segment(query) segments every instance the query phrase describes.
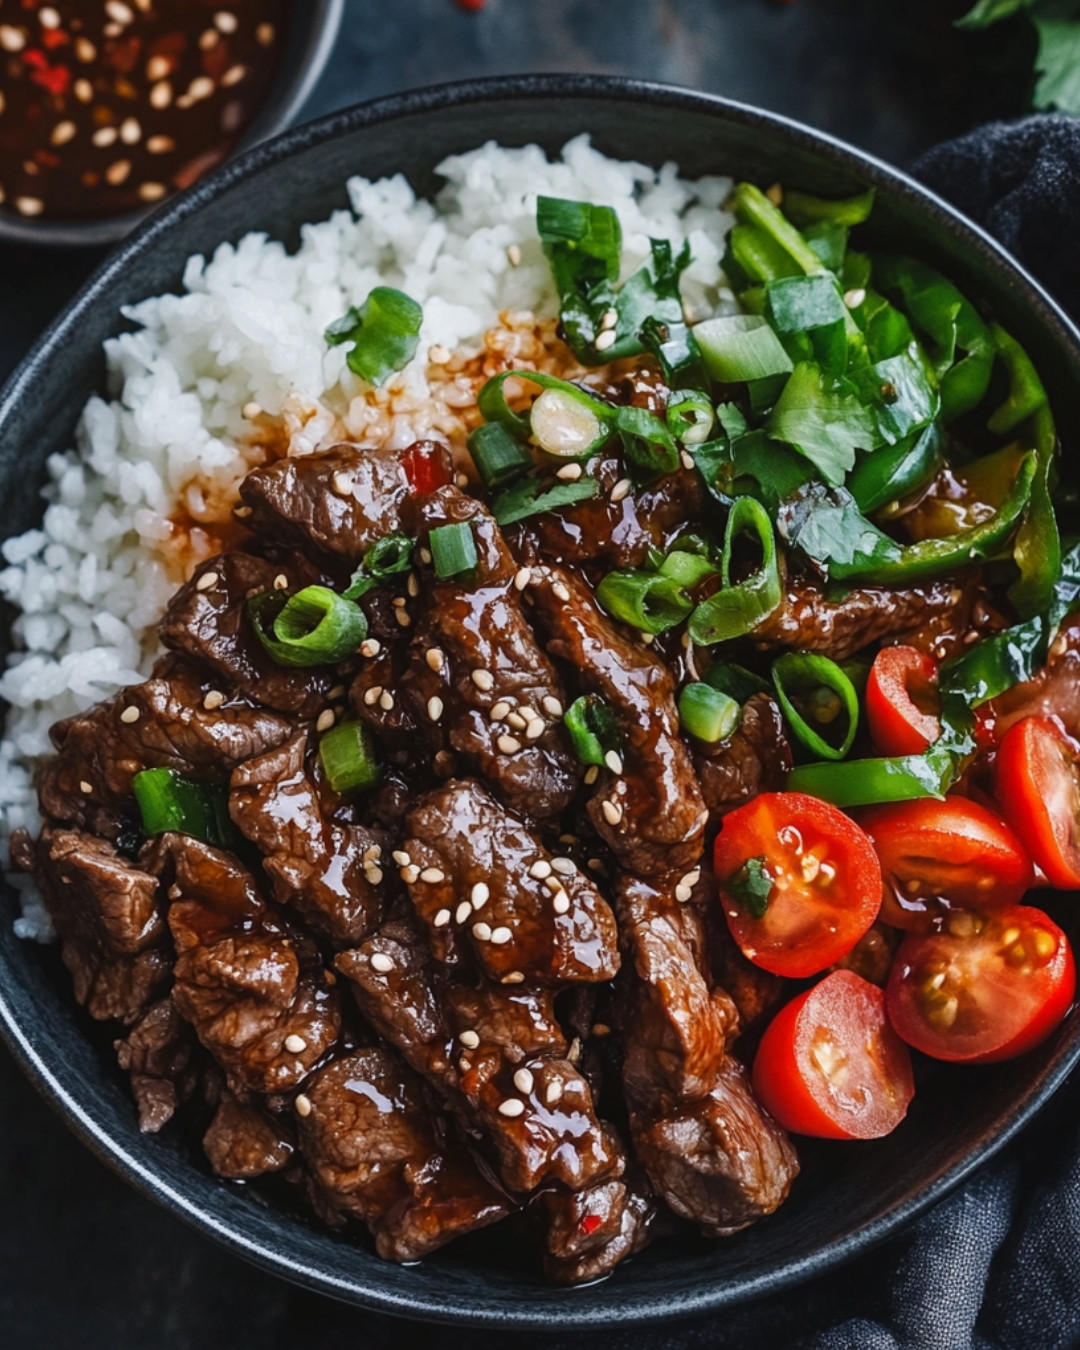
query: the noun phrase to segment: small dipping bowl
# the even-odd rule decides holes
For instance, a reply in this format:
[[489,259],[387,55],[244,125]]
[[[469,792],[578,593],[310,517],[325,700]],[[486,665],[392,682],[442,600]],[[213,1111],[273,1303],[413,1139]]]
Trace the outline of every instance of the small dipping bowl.
[[[209,157],[205,169],[193,168],[188,179],[192,183],[223,160],[277,134],[292,124],[322,73],[334,45],[342,18],[344,0],[284,0],[273,8],[281,26],[274,39],[276,67],[255,111],[220,157]],[[94,45],[66,23],[68,8],[61,1],[54,8],[44,3],[19,13],[18,26],[0,21],[0,62],[17,60],[40,67],[31,77],[46,96],[54,66],[72,92],[97,70]],[[67,248],[91,248],[117,242],[152,211],[189,184],[172,185],[144,205],[113,214],[74,216],[20,214],[14,206],[15,193],[4,183],[8,198],[0,208],[0,241]],[[124,158],[126,126],[135,123],[149,97],[147,112],[160,124],[167,110],[149,98],[154,82],[147,76],[147,53],[141,51],[131,70],[131,82],[142,94],[117,106],[114,151],[98,150],[103,169]],[[217,32],[222,40],[228,38],[231,13],[227,0],[211,5],[191,0],[183,16],[194,44]],[[86,108],[81,140],[88,140],[98,95],[81,102],[75,92],[69,100],[73,117]],[[186,158],[189,163],[230,139],[226,128],[212,144],[191,143]],[[144,7],[133,2],[116,7],[131,14],[131,34],[137,34]],[[41,147],[61,161],[72,153],[73,141]],[[118,46],[125,40],[123,23],[110,23],[105,38]],[[173,114],[180,117],[193,105],[185,102],[185,89],[178,87],[168,95],[180,101]],[[123,53],[117,50],[110,65],[114,70],[124,65]]]

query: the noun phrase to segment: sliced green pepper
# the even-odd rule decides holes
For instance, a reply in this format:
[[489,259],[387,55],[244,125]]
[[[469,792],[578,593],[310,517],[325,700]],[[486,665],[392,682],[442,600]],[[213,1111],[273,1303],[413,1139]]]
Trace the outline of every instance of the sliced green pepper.
[[[813,754],[824,760],[841,760],[850,752],[858,727],[859,717],[858,697],[850,679],[836,663],[824,656],[793,652],[782,656],[773,663],[772,677],[778,700],[798,740]],[[835,723],[844,732],[838,744],[827,739],[821,732]]]
[[862,512],[867,515],[891,503],[899,501],[927,483],[937,472],[943,461],[941,428],[935,423],[914,433],[892,446],[885,446],[860,457],[846,484]]
[[788,775],[786,790],[806,793],[844,809],[860,806],[930,797],[942,799],[956,774],[956,758],[951,752],[932,748],[923,755],[835,762],[821,762],[797,767]]
[[[703,646],[746,635],[779,606],[782,598],[782,589],[773,524],[762,505],[752,497],[739,497],[731,508],[726,529],[721,568],[722,588],[695,608],[688,621],[687,630],[692,641]],[[732,554],[736,540],[744,531],[753,534],[761,545],[761,565],[749,578],[733,585],[731,581]]]

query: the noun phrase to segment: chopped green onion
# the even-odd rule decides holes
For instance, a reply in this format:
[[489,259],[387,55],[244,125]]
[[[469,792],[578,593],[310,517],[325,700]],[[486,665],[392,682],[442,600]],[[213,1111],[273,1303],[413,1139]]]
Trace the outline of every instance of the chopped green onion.
[[485,485],[490,488],[502,486],[533,465],[532,457],[502,424],[496,422],[482,424],[469,435],[467,444],[478,472]]
[[353,602],[320,585],[312,585],[285,600],[279,592],[267,591],[252,597],[247,604],[248,615],[260,643],[277,664],[297,668],[335,663],[354,653],[367,634],[367,620],[362,610]]
[[685,390],[674,393],[666,409],[666,422],[670,433],[685,445],[698,445],[708,440],[716,420],[712,402],[706,394],[696,390]]
[[625,405],[615,410],[614,424],[620,435],[627,459],[646,473],[654,476],[675,472],[679,466],[679,453],[673,437],[667,426],[657,415],[646,409]]
[[707,369],[714,378],[724,383],[739,383],[790,373],[794,365],[776,333],[764,316],[738,314],[710,319],[696,325],[693,331]]
[[693,603],[682,588],[672,579],[653,573],[628,570],[608,573],[601,581],[596,591],[596,597],[606,611],[617,619],[650,634],[660,633],[682,621],[693,610]]
[[337,725],[323,735],[319,743],[319,757],[328,782],[335,792],[344,793],[373,788],[379,780],[380,768],[376,756],[374,743],[370,730],[363,722],[352,721]]
[[566,711],[563,719],[579,762],[588,765],[605,766],[607,753],[618,752],[621,746],[621,740],[615,718],[607,704],[597,696],[585,695],[577,699]]
[[[812,753],[825,760],[839,760],[845,757],[853,744],[859,721],[858,697],[852,682],[839,665],[824,656],[800,653],[788,653],[775,660],[772,669],[772,676],[778,700],[798,740]],[[843,734],[838,744],[826,738],[821,731],[835,723]]]
[[788,255],[794,264],[803,272],[809,274],[823,270],[823,264],[799,232],[765,194],[753,184],[742,182],[736,188],[734,194],[734,207],[737,217],[745,224],[755,226],[761,230]]
[[733,698],[708,683],[687,684],[680,693],[678,707],[681,723],[690,734],[707,743],[715,743],[725,740],[734,732],[739,721],[741,711],[739,703]]
[[784,213],[798,225],[804,227],[814,222],[827,221],[846,226],[854,226],[862,223],[871,215],[876,191],[872,188],[859,195],[835,200],[822,198],[792,190],[784,193]]
[[950,752],[932,749],[924,755],[847,761],[843,763],[820,762],[798,767],[787,776],[786,790],[806,793],[844,809],[860,806],[930,797],[942,799],[955,776],[957,759]]
[[409,571],[412,564],[412,551],[416,540],[402,533],[394,532],[376,541],[364,554],[360,566],[352,575],[349,586],[342,594],[343,599],[354,601],[391,577]]
[[[618,409],[588,393],[573,383],[536,371],[515,370],[502,373],[487,382],[478,396],[477,407],[487,422],[502,425],[510,435],[525,443],[531,437],[548,453],[560,458],[585,458],[600,449],[613,434]],[[527,414],[519,414],[510,407],[502,389],[508,379],[519,379],[540,386],[542,392]]]
[[[740,497],[733,504],[728,518],[722,561],[722,589],[697,606],[690,618],[688,629],[691,639],[699,645],[706,646],[746,635],[779,606],[782,598],[782,590],[773,525],[763,506],[751,497]],[[731,564],[735,541],[745,531],[752,533],[759,541],[762,555],[759,568],[752,576],[733,586],[731,582]]]
[[142,818],[143,832],[148,836],[174,831],[199,839],[216,847],[228,847],[233,843],[234,833],[228,810],[228,794],[224,788],[216,784],[193,780],[167,768],[153,768],[136,773],[132,780],[132,787]]
[[680,586],[689,590],[708,578],[717,575],[719,570],[707,556],[676,549],[666,556],[658,569],[660,574],[669,577]]
[[436,574],[440,579],[447,579],[476,568],[478,558],[471,525],[467,522],[457,522],[432,529],[429,536],[429,545]]
[[380,285],[373,289],[360,307],[353,307],[325,331],[325,339],[331,347],[348,341],[353,344],[347,356],[348,367],[362,378],[374,384],[382,384],[389,376],[403,368],[414,356],[418,347],[423,315],[422,307],[401,291]]

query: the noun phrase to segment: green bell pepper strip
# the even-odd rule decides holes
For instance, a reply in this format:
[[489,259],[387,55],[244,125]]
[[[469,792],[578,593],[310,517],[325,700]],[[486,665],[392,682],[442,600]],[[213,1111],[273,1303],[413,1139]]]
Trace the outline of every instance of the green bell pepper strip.
[[593,695],[583,695],[570,705],[563,717],[576,757],[581,764],[605,766],[607,754],[612,751],[618,752],[621,748],[621,739],[614,715],[603,699]]
[[693,610],[693,602],[678,583],[667,576],[629,569],[612,571],[604,576],[596,588],[596,597],[604,610],[618,620],[654,636],[681,622]]
[[872,561],[863,566],[855,565],[844,570],[843,580],[902,586],[912,582],[938,576],[952,570],[991,560],[999,556],[1027,508],[1038,469],[1037,455],[1029,451],[1022,459],[1014,482],[998,511],[981,523],[948,537],[926,540],[899,548],[895,557]]
[[[748,634],[765,618],[777,609],[782,599],[782,587],[773,525],[764,507],[752,497],[744,496],[735,501],[729,514],[724,543],[721,568],[722,588],[695,608],[689,619],[687,630],[692,641],[699,645],[706,646]],[[762,555],[760,567],[751,577],[735,585],[731,584],[730,568],[735,541],[744,530],[754,534],[759,541]]]
[[991,323],[990,328],[999,356],[1006,368],[1009,378],[1009,393],[1004,402],[996,409],[987,422],[988,429],[996,434],[1006,435],[1046,405],[1048,400],[1045,389],[1035,368],[1023,347],[997,323]]
[[744,181],[736,187],[733,196],[734,212],[743,224],[757,227],[785,252],[799,270],[808,275],[825,270],[820,259],[795,227],[757,186]]
[[[813,754],[824,760],[841,760],[848,754],[854,741],[859,721],[859,706],[858,697],[852,682],[838,664],[824,656],[792,652],[782,656],[773,663],[772,678],[778,700],[797,739]],[[841,714],[846,716],[847,727],[838,746],[827,740],[816,727],[828,724]],[[824,704],[819,698],[820,714],[816,719],[809,715],[814,695],[823,690],[829,691],[835,698]],[[795,697],[800,693],[811,695],[801,699],[802,709],[796,706]]]
[[785,785],[786,790],[806,793],[844,809],[867,805],[930,798],[943,799],[956,774],[956,758],[951,752],[932,748],[923,755],[835,762],[821,762],[797,767],[789,774]]
[[783,212],[801,228],[815,222],[826,221],[850,227],[863,223],[871,214],[875,197],[875,190],[871,188],[861,194],[841,199],[827,199],[793,190],[785,191]]
[[882,447],[859,458],[845,483],[863,514],[869,514],[887,505],[899,501],[927,483],[937,472],[943,462],[942,437],[940,427],[935,423],[913,433],[895,445]]
[[233,848],[237,837],[228,812],[228,788],[222,784],[191,779],[169,768],[153,768],[137,772],[132,779],[132,790],[141,814],[143,832],[149,837],[172,831],[194,837],[219,848]]

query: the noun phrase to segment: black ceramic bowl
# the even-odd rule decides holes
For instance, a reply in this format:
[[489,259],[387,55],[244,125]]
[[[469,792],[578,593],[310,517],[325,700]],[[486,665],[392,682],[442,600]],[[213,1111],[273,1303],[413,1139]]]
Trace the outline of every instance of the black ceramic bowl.
[[[266,99],[239,142],[239,152],[259,143],[288,128],[302,109],[324,69],[337,39],[345,0],[297,0],[290,8],[281,64]],[[117,216],[70,220],[32,219],[0,211],[0,241],[68,248],[88,248],[112,243],[122,238],[156,208],[150,207]]]
[[[1075,1008],[1053,1039],[1019,1061],[980,1070],[926,1065],[909,1117],[893,1135],[881,1141],[847,1144],[799,1142],[803,1171],[788,1202],[773,1216],[725,1242],[661,1239],[601,1284],[568,1292],[543,1287],[535,1258],[495,1228],[409,1269],[383,1263],[363,1243],[327,1233],[252,1189],[214,1180],[200,1156],[177,1136],[143,1137],[105,1035],[80,1013],[54,951],[18,942],[12,934],[13,896],[0,900],[0,1018],[9,1046],[39,1088],[94,1151],[142,1191],[228,1248],[285,1277],[362,1306],[431,1320],[560,1328],[668,1319],[788,1287],[878,1242],[957,1184],[1032,1118],[1080,1057],[1080,1013]],[[434,166],[446,155],[495,137],[508,145],[536,141],[552,151],[583,130],[607,153],[656,164],[674,158],[688,176],[719,172],[826,193],[850,193],[872,183],[879,193],[874,222],[880,236],[942,268],[1025,343],[1047,382],[1065,437],[1075,443],[1080,405],[1080,336],[1045,294],[989,238],[905,176],[826,137],[768,114],[703,95],[614,79],[559,76],[496,80],[445,87],[378,101],[296,130],[237,159],[159,212],[116,251],[25,360],[0,397],[0,485],[7,533],[26,529],[40,517],[38,488],[46,455],[67,445],[80,407],[102,381],[101,342],[121,327],[120,306],[177,286],[185,259],[256,228],[295,242],[300,224],[346,204],[345,177],[405,172],[422,194],[437,188]]]

